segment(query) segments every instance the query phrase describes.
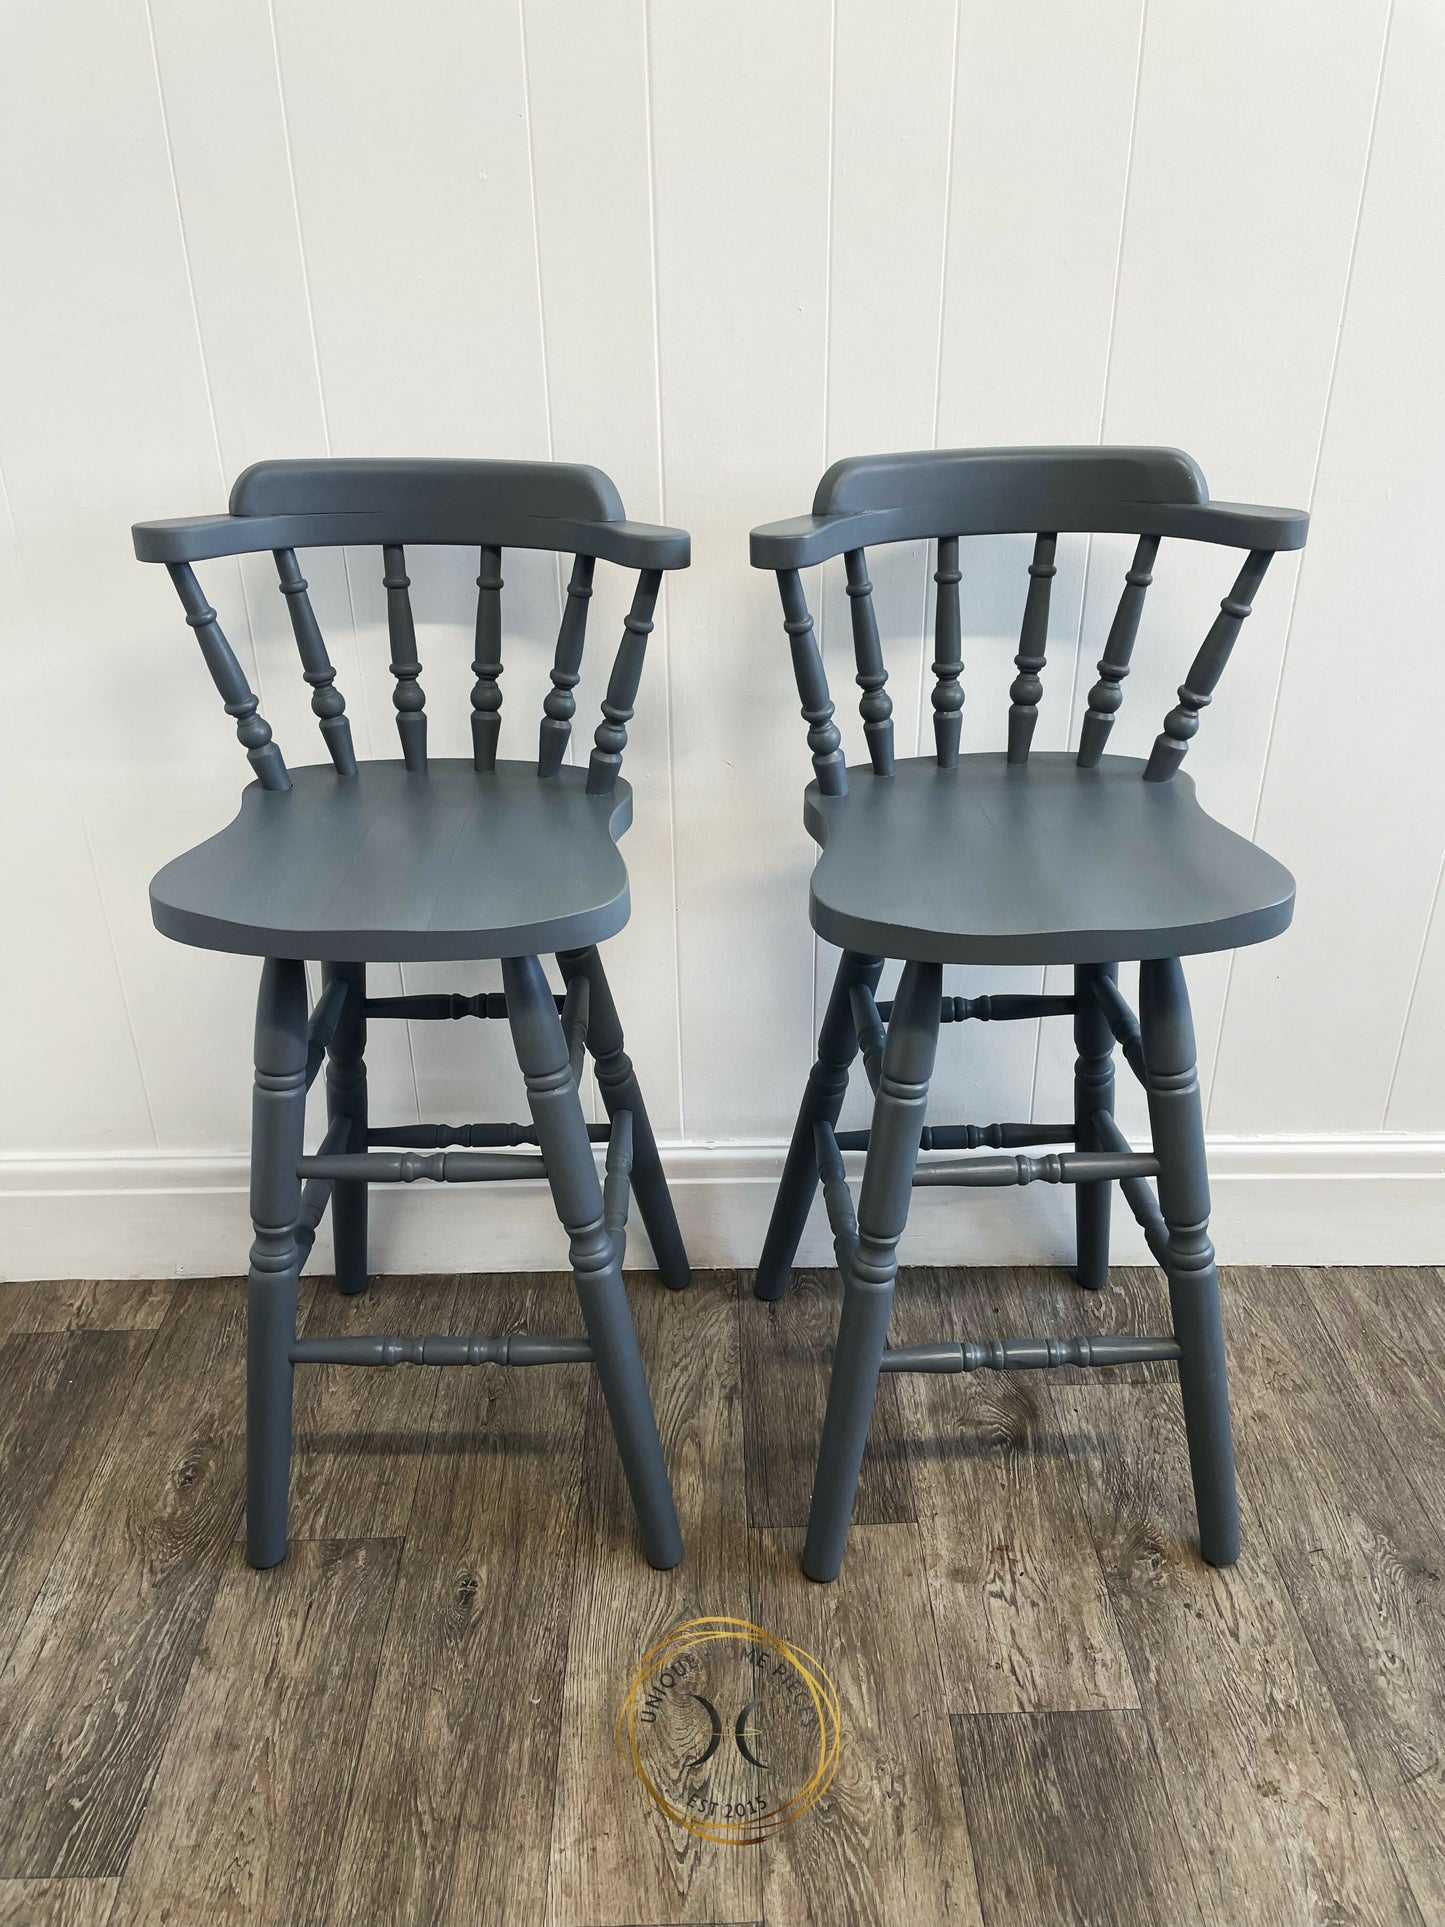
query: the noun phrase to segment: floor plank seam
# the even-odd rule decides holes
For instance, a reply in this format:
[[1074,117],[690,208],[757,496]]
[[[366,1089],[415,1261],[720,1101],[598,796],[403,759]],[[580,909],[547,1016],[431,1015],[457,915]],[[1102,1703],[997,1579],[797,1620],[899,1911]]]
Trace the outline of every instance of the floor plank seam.
[[[1184,1846],[1184,1822],[1176,1807],[1162,1757],[1159,1752],[1153,1724],[1144,1712],[1141,1698],[1139,1714],[1149,1753],[1167,1808],[1179,1848],[1181,1861],[1195,1899],[1197,1910],[1201,1921],[1207,1921],[1205,1895],[1200,1891],[1192,1860]],[[1133,1661],[1126,1648],[1126,1655],[1132,1671]]]
[[[1144,1701],[1135,1657],[1119,1623],[1115,1593],[1110,1584],[1102,1549],[1093,1530],[1076,1451],[1071,1449],[1064,1453],[1075,1495],[1080,1529],[1091,1550],[1102,1595],[1109,1599],[1119,1633],[1119,1648],[1126,1664],[1136,1703],[1135,1709],[1117,1709],[1122,1711],[1143,1709]],[[1062,1428],[1065,1416],[1057,1400],[1054,1387],[1046,1383],[1043,1389],[1056,1423]],[[1115,1396],[1126,1395],[1133,1387],[1115,1387]]]
[[[99,1473],[104,1457],[104,1452],[98,1454],[89,1478],[79,1490],[74,1503],[66,1516],[63,1530],[57,1533],[55,1549],[23,1611],[17,1615],[15,1634],[0,1655],[0,1677],[2,1677],[44,1590],[57,1561],[66,1547],[72,1527]],[[132,1375],[138,1377],[153,1344],[157,1328],[149,1328],[145,1345],[133,1368]],[[0,1351],[10,1342],[10,1338],[26,1334],[11,1334],[0,1342]],[[120,1411],[122,1419],[129,1406],[129,1393]],[[80,1334],[65,1334],[68,1342]]]
[[[376,1714],[376,1704],[397,1598],[400,1590],[403,1564],[410,1541],[410,1529],[418,1493],[427,1463],[432,1457],[435,1408],[441,1393],[441,1372],[437,1370],[427,1411],[426,1433],[407,1509],[407,1529],[401,1536],[391,1592],[387,1602],[386,1618],[376,1648],[377,1655],[366,1710],[348,1781],[346,1800],[336,1838],[343,1844],[347,1839],[361,1765],[366,1756]],[[328,1884],[324,1917],[329,1920],[338,1867],[334,1866]],[[460,1275],[452,1275],[454,1311],[455,1291],[460,1282]]]
[[[406,1540],[404,1534],[401,1538],[368,1542],[395,1545],[396,1549],[391,1589],[387,1601],[386,1617],[376,1644],[376,1655],[367,1701],[366,1719],[362,1722],[348,1773],[345,1799],[342,1805],[336,1836],[338,1843],[345,1841],[360,1768],[370,1727],[375,1698],[396,1600],[400,1587],[402,1560],[405,1554]],[[327,1881],[319,1919],[330,1920],[338,1863],[333,1861]]]
[[[1445,1559],[1445,1523],[1436,1520],[1432,1506],[1416,1487],[1413,1467],[1402,1456],[1396,1444],[1396,1435],[1369,1406],[1368,1395],[1359,1404],[1358,1409],[1370,1424],[1393,1462]],[[1316,1328],[1322,1335],[1328,1350],[1332,1353],[1343,1378],[1353,1380],[1355,1376],[1348,1358],[1340,1345],[1330,1324],[1320,1313],[1310,1293],[1302,1293]],[[1423,1371],[1429,1367],[1417,1334],[1411,1334]]]
[[1347,1708],[1343,1706],[1332,1680],[1328,1656],[1316,1646],[1283,1566],[1272,1547],[1266,1543],[1262,1548],[1278,1581],[1281,1597],[1287,1602],[1295,1630],[1318,1672],[1349,1757],[1367,1799],[1377,1835],[1415,1906],[1418,1918],[1402,1927],[1429,1927],[1428,1899],[1423,1902],[1407,1869],[1396,1854],[1389,1824],[1379,1805],[1379,1797],[1366,1761],[1361,1756],[1352,1734]]
[[[584,1460],[577,1482],[577,1499],[574,1511],[571,1543],[573,1572],[561,1673],[556,1700],[556,1724],[554,1738],[554,1767],[551,1777],[551,1796],[547,1832],[547,1850],[542,1882],[543,1920],[550,1923],[554,1865],[558,1849],[559,1790],[561,1778],[561,1757],[568,1684],[571,1676],[574,1637],[578,1618],[578,1593],[584,1581],[584,1564],[582,1556],[582,1517],[585,1498],[587,1468]],[[588,1414],[583,1410],[582,1435],[585,1443]]]
[[757,1523],[753,1514],[754,1478],[761,1479],[763,1469],[757,1463],[757,1446],[754,1439],[751,1412],[754,1401],[752,1389],[752,1369],[749,1362],[746,1339],[744,1294],[748,1288],[745,1281],[747,1274],[739,1274],[734,1294],[734,1315],[739,1365],[739,1393],[743,1450],[744,1514],[748,1531],[755,1530]]
[[910,1480],[915,1497],[915,1517],[912,1524],[917,1544],[917,1554],[924,1595],[928,1608],[929,1622],[933,1635],[934,1658],[943,1710],[946,1717],[951,1717],[951,1710],[946,1703],[949,1691],[946,1669],[944,1663],[944,1643],[939,1626],[933,1587],[929,1580],[921,1523],[917,1517],[917,1484],[913,1481],[914,1457],[911,1441],[903,1433],[905,1457],[909,1466]]
[[[231,1530],[217,1546],[213,1581],[204,1615],[200,1617],[196,1638],[188,1663],[174,1695],[172,1719],[176,1719],[188,1692],[206,1642],[206,1638],[217,1603],[224,1575],[227,1553],[235,1544],[235,1520]],[[169,1745],[169,1737],[157,1750],[138,1809],[136,1820],[115,1878],[118,1883],[110,1912],[115,1912],[137,1840],[141,1837],[149,1813],[152,1793]]]

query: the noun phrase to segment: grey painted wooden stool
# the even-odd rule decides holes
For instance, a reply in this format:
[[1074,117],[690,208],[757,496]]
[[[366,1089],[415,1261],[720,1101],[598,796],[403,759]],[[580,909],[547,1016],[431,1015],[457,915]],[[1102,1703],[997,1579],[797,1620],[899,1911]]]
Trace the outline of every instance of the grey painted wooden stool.
[[[1205,814],[1180,766],[1274,552],[1304,545],[1304,513],[1210,502],[1202,474],[1186,454],[1164,448],[1049,448],[904,454],[840,461],[820,481],[811,515],[754,530],[752,564],[776,571],[815,771],[805,799],[805,824],[823,851],[812,876],[812,926],[843,951],[756,1278],[759,1298],[782,1295],[820,1176],[845,1292],[802,1565],[811,1578],[831,1581],[840,1568],[880,1371],[952,1372],[1177,1359],[1203,1556],[1218,1566],[1237,1559],[1239,1539],[1229,1407],[1193,1033],[1181,956],[1262,941],[1286,928],[1293,910],[1294,881],[1276,861]],[[1096,1291],[1107,1282],[1111,1185],[1117,1181],[1169,1283],[1173,1332],[1168,1338],[1014,1339],[887,1348],[886,1336],[901,1237],[913,1185],[1022,1185],[1037,1180],[1075,1184],[1079,1284]],[[924,1127],[940,1022],[1071,1016],[1076,1047],[1074,1118],[1066,1127],[1016,1123]],[[1105,753],[1162,537],[1222,544],[1249,551],[1146,761]],[[1057,536],[1071,530],[1138,536],[1075,754],[1029,754],[1038,713]],[[959,537],[1010,532],[1035,534],[1004,753],[959,755],[962,718]],[[866,545],[936,538],[935,757],[895,760],[891,708],[866,564]],[[869,766],[847,768],[798,570],[844,555]],[[1072,964],[1072,995],[943,997],[944,964]],[[1135,1154],[1113,1120],[1114,1042],[1147,1090],[1153,1149]],[[870,1132],[836,1131],[851,1065],[860,1049],[875,1098]],[[1059,1143],[1071,1150],[918,1165],[919,1150],[1007,1149]],[[1138,1019],[1116,986],[1119,962],[1141,960]],[[906,960],[895,1000],[874,1001],[884,957]],[[856,1218],[840,1153],[866,1151]]]
[[[285,1556],[295,1365],[593,1364],[599,1375],[650,1563],[666,1569],[682,1558],[681,1535],[621,1276],[630,1189],[634,1190],[664,1281],[676,1290],[689,1283],[688,1265],[660,1162],[597,946],[628,921],[628,877],[615,843],[631,821],[631,790],[618,776],[662,571],[688,564],[688,534],[627,522],[616,488],[595,468],[543,463],[339,460],[262,462],[238,478],[227,515],[139,524],[133,534],[139,559],[165,563],[255,775],[233,824],[164,868],[150,886],[155,925],[178,942],[263,957],[256,1025],[247,1372],[247,1554],[261,1568]],[[484,1182],[546,1177],[564,1228],[587,1336],[297,1338],[297,1283],[329,1201],[340,1291],[366,1289],[368,1185],[380,1182]],[[369,1020],[464,1018],[506,1018],[528,1093],[532,1123],[371,1127],[364,1053]],[[344,544],[382,547],[401,759],[361,763],[295,551]],[[271,550],[330,764],[289,770],[191,566],[196,560]],[[479,547],[471,760],[431,760],[405,556],[406,543]],[[508,546],[574,555],[535,762],[499,761],[502,552]],[[640,571],[587,767],[565,764],[596,559]],[[367,996],[367,962],[501,959],[502,994]],[[325,1062],[328,1128],[317,1156],[304,1156],[305,1092]],[[587,1126],[577,1082],[590,1049],[610,1126]],[[308,1015],[306,959],[322,963],[324,991]],[[566,995],[549,991],[539,958],[556,953]],[[594,1167],[591,1138],[605,1141],[605,1185]]]

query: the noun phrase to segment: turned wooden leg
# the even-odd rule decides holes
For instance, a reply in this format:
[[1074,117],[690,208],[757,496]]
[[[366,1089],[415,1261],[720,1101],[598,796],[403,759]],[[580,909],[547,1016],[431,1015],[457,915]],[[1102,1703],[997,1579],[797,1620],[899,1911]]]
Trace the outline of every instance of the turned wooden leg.
[[559,954],[557,961],[565,982],[570,986],[576,976],[586,975],[589,986],[587,1047],[594,1059],[598,1085],[609,1120],[625,1109],[631,1114],[633,1151],[632,1188],[663,1282],[672,1290],[683,1290],[691,1280],[690,1268],[657,1147],[632,1062],[625,1051],[623,1030],[597,947]]
[[[1108,1019],[1089,989],[1096,977],[1117,978],[1117,965],[1084,965],[1074,969],[1074,1040],[1077,1054],[1074,1075],[1075,1149],[1080,1152],[1104,1150],[1093,1131],[1091,1121],[1097,1112],[1113,1113],[1115,1092],[1113,1056],[1114,1038]],[[1078,1185],[1075,1192],[1077,1281],[1088,1290],[1101,1290],[1108,1282],[1110,1214],[1113,1184],[1106,1181]]]
[[277,1565],[286,1552],[292,1414],[292,1347],[295,1337],[299,1258],[295,1233],[302,1195],[297,1165],[304,1152],[308,1003],[304,966],[300,961],[267,959],[263,965],[256,1017],[250,1200],[254,1232],[248,1284],[247,1345],[247,1558],[254,1567]]
[[814,1132],[820,1121],[836,1126],[858,1045],[850,997],[856,984],[875,991],[882,971],[882,959],[845,952],[841,958],[819,1035],[817,1058],[810,1072],[787,1155],[755,1279],[755,1296],[770,1301],[780,1298],[789,1286],[794,1259],[814,1198],[819,1178]]
[[1202,1555],[1211,1565],[1231,1565],[1239,1554],[1239,1532],[1232,1437],[1218,1278],[1208,1228],[1210,1204],[1193,1029],[1182,966],[1177,959],[1146,961],[1141,967],[1140,1016],[1154,1152],[1159,1160],[1158,1199],[1169,1235],[1164,1261],[1168,1277],[1175,1336],[1180,1346],[1180,1379]]
[[835,1579],[842,1563],[882,1359],[897,1267],[897,1246],[906,1222],[934,1062],[941,1007],[942,965],[916,962],[905,966],[889,1023],[858,1208],[858,1243],[844,1281],[843,1304],[802,1563],[806,1575],[821,1582]]
[[[368,1107],[365,1053],[367,1034],[364,1001],[366,990],[366,967],[364,963],[323,964],[323,981],[344,980],[350,992],[327,1051],[326,1088],[328,1123],[345,1116],[350,1125],[350,1135],[342,1150],[358,1154],[367,1150]],[[333,1185],[331,1207],[337,1289],[348,1296],[364,1292],[368,1282],[368,1187],[365,1181],[341,1180]]]
[[502,967],[508,1019],[556,1209],[570,1240],[570,1258],[583,1319],[640,1527],[646,1559],[656,1568],[671,1568],[682,1558],[683,1546],[670,1485],[622,1279],[620,1255],[604,1222],[604,1200],[557,1010],[538,958],[504,959]]

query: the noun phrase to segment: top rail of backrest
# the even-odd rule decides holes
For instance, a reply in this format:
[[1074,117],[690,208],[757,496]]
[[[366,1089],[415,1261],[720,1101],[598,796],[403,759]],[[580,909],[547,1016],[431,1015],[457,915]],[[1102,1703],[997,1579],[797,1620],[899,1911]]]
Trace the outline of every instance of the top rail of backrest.
[[800,569],[870,545],[926,538],[1000,533],[1087,532],[1171,536],[1270,551],[1302,548],[1309,519],[1305,512],[1210,501],[1203,474],[1187,453],[1167,448],[1096,446],[924,451],[849,458],[832,465],[817,487],[812,514],[758,527],[751,535],[752,566],[773,570]]
[[235,482],[226,515],[143,522],[133,526],[134,551],[141,561],[176,563],[268,550],[342,545],[421,544],[533,549],[581,554],[639,569],[686,568],[691,555],[688,532],[629,521],[614,483],[598,469],[578,464],[476,460],[328,459],[267,461],[248,468]]

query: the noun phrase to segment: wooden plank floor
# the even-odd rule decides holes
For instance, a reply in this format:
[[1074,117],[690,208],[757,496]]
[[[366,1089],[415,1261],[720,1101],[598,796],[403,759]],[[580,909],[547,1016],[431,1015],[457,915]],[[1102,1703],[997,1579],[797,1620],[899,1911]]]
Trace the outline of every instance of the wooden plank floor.
[[[805,1273],[790,1300],[764,1307],[738,1274],[705,1274],[679,1299],[642,1273],[628,1280],[689,1546],[678,1571],[654,1575],[639,1557],[604,1410],[586,1371],[303,1371],[298,1388],[293,1550],[282,1569],[257,1575],[242,1561],[242,1289],[239,1283],[0,1285],[0,1927],[491,1923],[542,1927],[969,1922],[981,1927],[1428,1924],[1445,1919],[1445,1282],[1439,1271],[1268,1269],[1225,1275],[1246,1551],[1227,1574],[1198,1562],[1173,1368],[885,1380],[849,1557],[836,1587],[811,1587],[797,1567],[837,1306],[833,1279]],[[820,1804],[761,1846],[709,1844],[665,1822],[614,1752],[614,1722],[632,1664],[673,1624],[715,1613],[749,1618],[814,1653],[836,1683],[844,1727],[838,1777]],[[894,1339],[1166,1328],[1158,1275],[1123,1271],[1102,1300],[1078,1292],[1061,1272],[904,1272]],[[306,1331],[580,1329],[565,1276],[377,1281],[360,1302],[308,1282],[301,1317]]]

